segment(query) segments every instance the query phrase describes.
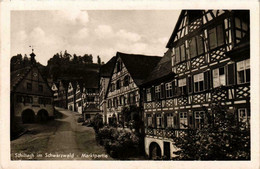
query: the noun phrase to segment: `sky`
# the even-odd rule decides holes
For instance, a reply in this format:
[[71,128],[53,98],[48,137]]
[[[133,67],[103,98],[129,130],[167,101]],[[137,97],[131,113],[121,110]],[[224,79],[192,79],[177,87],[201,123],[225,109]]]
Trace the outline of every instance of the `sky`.
[[36,60],[42,64],[47,66],[47,62],[54,54],[66,51],[72,55],[75,54],[79,55],[88,54],[92,54],[94,63],[97,59],[98,54],[105,63],[117,53],[115,52],[121,52],[135,54],[141,54],[157,56],[162,56],[167,50],[166,45],[172,33],[180,13],[180,10],[92,10],[84,11],[72,10],[60,11],[11,11],[11,55],[22,54],[31,54],[31,49],[29,46],[33,45],[36,56]]

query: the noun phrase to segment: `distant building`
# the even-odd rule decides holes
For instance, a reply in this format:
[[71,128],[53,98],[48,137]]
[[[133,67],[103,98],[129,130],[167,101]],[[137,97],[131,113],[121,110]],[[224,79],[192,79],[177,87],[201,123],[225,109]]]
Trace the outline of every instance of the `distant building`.
[[233,114],[237,122],[243,122],[249,126],[250,124],[250,70],[249,11],[244,10],[183,10],[180,15],[174,30],[167,45],[168,50],[165,55],[148,77],[142,87],[144,106],[145,140],[145,152],[151,159],[164,156],[169,159],[173,157],[174,148],[173,136],[178,136],[183,132],[201,128],[207,123],[206,118],[206,112],[212,112],[215,105],[220,105],[228,111]]
[[34,58],[36,54],[32,53],[31,56],[31,65],[27,67],[11,72],[11,116],[12,120],[18,121],[25,123],[32,123],[36,121],[44,121],[54,116],[54,112],[53,99],[53,95],[52,91],[47,82],[42,76],[37,66]]
[[51,84],[51,88],[53,93],[53,102],[54,106],[57,106],[58,108],[59,104],[59,83],[52,82],[54,83]]
[[99,108],[101,112],[103,115],[103,121],[106,125],[108,123],[107,118],[107,106],[105,96],[106,93],[108,88],[109,80],[111,76],[114,66],[116,59],[116,57],[112,57],[107,63],[102,65],[100,68],[100,72],[99,89]]
[[76,81],[71,81],[70,83],[69,81],[67,92],[67,106],[68,104],[67,108],[72,111],[76,111],[75,104],[75,92],[77,87],[76,85]]
[[[161,57],[140,55],[128,54],[117,52],[116,57],[116,62],[114,65],[112,73],[110,76],[108,88],[106,95],[107,105],[107,115],[106,120],[109,124],[116,123],[120,123],[123,125],[124,122],[128,122],[135,119],[140,122],[142,118],[141,111],[137,111],[141,108],[140,101],[140,91],[139,87],[142,83],[145,78],[146,78],[156,65],[160,61]],[[123,111],[127,109],[134,111],[123,114]]]
[[94,72],[90,74],[89,74],[84,77],[83,88],[82,94],[83,108],[83,116],[85,120],[93,117],[92,114],[95,113],[100,113],[99,104],[99,76],[98,72]]
[[68,81],[64,80],[59,80],[58,83],[59,83],[58,87],[59,85],[58,92],[59,102],[58,107],[64,108],[67,109],[67,104],[68,106],[67,99],[68,85]]

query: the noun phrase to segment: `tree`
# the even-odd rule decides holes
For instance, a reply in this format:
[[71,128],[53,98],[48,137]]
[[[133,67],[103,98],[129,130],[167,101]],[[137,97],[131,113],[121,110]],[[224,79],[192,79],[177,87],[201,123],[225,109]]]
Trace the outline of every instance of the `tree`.
[[178,156],[173,159],[180,160],[250,160],[250,128],[246,127],[244,123],[239,123],[235,120],[234,113],[227,110],[223,105],[217,104],[212,107],[212,112],[210,113],[206,111],[206,119],[208,123],[204,124],[201,129],[194,131],[186,132],[178,137],[174,137],[174,144],[179,150],[173,153]]
[[97,57],[97,62],[100,66],[101,63],[101,59],[98,55]]

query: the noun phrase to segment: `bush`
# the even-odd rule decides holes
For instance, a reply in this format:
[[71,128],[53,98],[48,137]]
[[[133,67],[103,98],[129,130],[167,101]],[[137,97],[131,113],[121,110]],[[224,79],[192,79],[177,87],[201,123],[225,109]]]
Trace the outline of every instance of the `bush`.
[[84,121],[83,117],[79,117],[77,120],[78,124],[79,123],[85,122]]
[[103,145],[108,153],[109,153],[111,157],[118,158],[126,158],[139,153],[138,149],[139,141],[140,140],[138,136],[135,135],[132,131],[124,129],[117,129],[113,127],[108,127],[106,126],[98,130],[97,136],[99,144]]

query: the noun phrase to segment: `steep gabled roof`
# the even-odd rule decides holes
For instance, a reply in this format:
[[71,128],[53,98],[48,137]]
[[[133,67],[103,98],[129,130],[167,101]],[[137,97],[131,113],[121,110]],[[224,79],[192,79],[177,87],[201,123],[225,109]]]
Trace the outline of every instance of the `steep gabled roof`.
[[164,56],[159,62],[156,66],[150,73],[148,77],[144,80],[143,84],[151,82],[155,80],[160,79],[166,77],[170,75],[174,75],[172,71],[171,62],[171,52],[169,49],[165,54]]
[[161,59],[163,57],[155,56],[149,56],[137,54],[127,54],[119,52],[117,52],[117,57],[119,57],[121,58],[123,63],[133,79],[137,86],[140,86],[157,64]]
[[10,82],[11,91],[13,91],[18,84],[23,80],[30,71],[32,67],[30,66],[26,67],[21,69],[19,69],[15,71],[11,72],[11,84]]
[[116,57],[115,56],[113,57],[105,64],[100,67],[100,77],[110,77],[112,73],[114,66],[114,65],[116,61]]

